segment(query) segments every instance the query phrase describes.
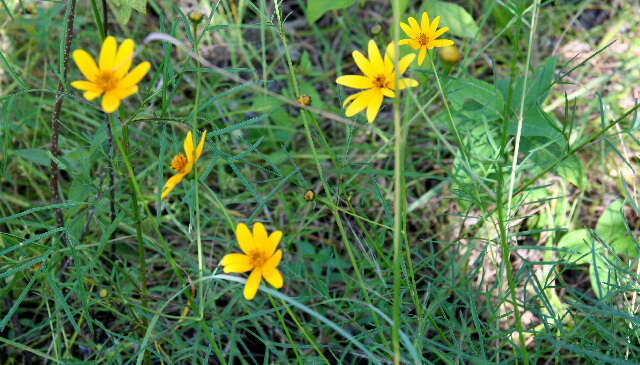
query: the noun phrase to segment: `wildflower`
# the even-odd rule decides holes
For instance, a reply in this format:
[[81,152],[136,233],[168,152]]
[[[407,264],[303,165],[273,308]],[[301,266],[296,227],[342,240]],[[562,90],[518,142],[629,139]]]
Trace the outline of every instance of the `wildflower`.
[[194,152],[194,141],[190,130],[184,141],[184,151],[186,156],[181,153],[177,154],[172,160],[171,167],[176,172],[165,184],[162,189],[161,199],[164,199],[184,177],[190,173],[193,168],[195,163],[199,158],[202,153],[206,134],[206,129],[202,135],[196,150]]
[[114,37],[110,36],[104,40],[100,53],[98,65],[86,51],[80,49],[73,52],[73,58],[81,72],[87,80],[75,81],[71,83],[74,88],[85,91],[83,96],[90,101],[104,94],[102,101],[102,107],[105,112],[111,113],[117,110],[122,100],[138,91],[137,83],[145,76],[150,67],[150,62],[143,62],[129,72],[131,66],[134,47],[133,39],[125,39],[118,48]]
[[419,25],[415,18],[409,16],[408,21],[409,25],[402,22],[400,23],[401,29],[411,38],[398,41],[400,45],[408,45],[415,50],[420,49],[418,59],[418,65],[422,65],[426,54],[426,51],[436,47],[446,47],[454,44],[453,40],[443,39],[436,39],[450,28],[444,27],[438,30],[437,28],[439,23],[440,18],[439,16],[434,19],[432,23],[429,22],[429,18],[427,12],[423,12],[422,15],[421,24]]
[[244,296],[247,300],[253,299],[261,282],[262,276],[269,284],[278,289],[283,286],[283,278],[277,267],[282,257],[282,250],[276,249],[282,237],[282,231],[276,231],[268,235],[266,230],[262,223],[257,222],[253,226],[253,235],[246,225],[241,223],[237,225],[236,232],[236,237],[239,245],[244,254],[236,253],[231,253],[224,256],[220,263],[223,267],[224,273],[242,273],[251,271],[243,292]]
[[[404,73],[415,57],[412,53],[403,57],[398,61],[398,70],[394,70],[394,43],[387,45],[384,61],[375,42],[370,40],[368,44],[368,59],[357,50],[352,53],[355,63],[364,75],[345,75],[337,78],[336,83],[349,87],[364,90],[351,95],[344,100],[343,107],[350,103],[345,112],[346,116],[350,117],[365,109],[368,122],[372,123],[379,112],[384,96],[391,98],[395,97],[396,74],[400,76]],[[418,81],[408,78],[398,79],[398,89],[402,90],[407,87],[414,87],[418,85]]]

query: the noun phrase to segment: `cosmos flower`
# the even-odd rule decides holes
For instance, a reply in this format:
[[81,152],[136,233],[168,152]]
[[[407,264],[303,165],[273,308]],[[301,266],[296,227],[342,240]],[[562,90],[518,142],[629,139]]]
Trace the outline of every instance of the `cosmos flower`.
[[198,160],[202,153],[204,145],[204,141],[207,132],[206,129],[202,135],[196,150],[194,152],[194,142],[191,131],[188,132],[184,142],[184,151],[186,155],[179,153],[172,159],[171,168],[176,172],[165,184],[162,189],[161,199],[165,198],[183,178],[191,172],[195,164],[195,161]]
[[[345,75],[337,78],[336,83],[352,88],[364,90],[351,95],[345,99],[343,106],[349,105],[345,112],[347,117],[353,116],[366,108],[366,114],[369,124],[374,121],[380,109],[384,96],[391,98],[395,97],[396,77],[401,77],[416,56],[412,54],[404,56],[398,62],[398,70],[394,70],[395,48],[393,43],[388,45],[383,59],[375,42],[371,39],[368,44],[368,58],[358,51],[353,51],[352,55],[356,64],[364,75]],[[418,85],[418,81],[408,78],[400,78],[398,82],[398,89],[402,90],[407,87],[414,87]]]
[[276,231],[268,235],[266,230],[262,223],[257,222],[253,226],[253,234],[246,225],[241,223],[237,225],[236,232],[236,237],[239,245],[243,253],[231,253],[224,256],[220,263],[223,267],[224,273],[242,273],[251,271],[245,286],[243,294],[247,300],[253,299],[263,278],[274,287],[278,289],[283,286],[283,278],[277,267],[282,257],[282,250],[276,249],[282,237],[282,231]]
[[124,40],[118,49],[115,37],[109,36],[103,42],[97,66],[92,57],[85,51],[81,49],[73,51],[73,58],[86,80],[72,82],[71,86],[77,89],[85,91],[83,97],[90,101],[102,95],[102,108],[107,113],[112,113],[118,109],[122,100],[138,91],[138,83],[146,74],[150,67],[150,62],[143,62],[130,71],[134,49],[134,42],[130,39]]
[[448,26],[437,30],[440,18],[439,16],[434,19],[432,23],[429,22],[429,18],[427,12],[423,12],[422,15],[421,24],[419,25],[415,18],[411,17],[408,18],[408,24],[401,22],[400,25],[405,34],[411,38],[399,40],[399,45],[408,45],[415,50],[419,50],[418,61],[418,65],[422,65],[427,51],[434,48],[450,46],[454,44],[453,40],[443,39],[436,39],[448,30]]

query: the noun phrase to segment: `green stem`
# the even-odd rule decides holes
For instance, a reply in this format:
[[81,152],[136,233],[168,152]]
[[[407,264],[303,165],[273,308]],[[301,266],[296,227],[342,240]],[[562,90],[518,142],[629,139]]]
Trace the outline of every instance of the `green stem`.
[[[144,249],[144,244],[142,238],[141,218],[139,213],[137,189],[135,187],[135,175],[132,166],[128,157],[130,153],[128,131],[128,126],[125,121],[122,125],[122,139],[123,149],[121,152],[124,156],[128,156],[124,159],[128,161],[127,168],[131,170],[129,177],[129,183],[131,198],[131,209],[136,228],[136,236],[138,251],[140,277],[141,283],[141,298],[142,306],[147,310],[147,298],[146,267],[146,263]],[[145,317],[142,317],[146,327],[147,322]]]
[[[398,94],[393,101],[394,137],[394,199],[393,210],[394,214],[393,235],[393,307],[392,318],[393,322],[391,340],[392,340],[393,360],[394,365],[399,365],[401,360],[399,335],[401,324],[401,267],[402,255],[401,250],[403,219],[403,209],[406,197],[403,190],[404,184],[404,171],[403,144],[403,129],[400,111],[400,99]],[[400,55],[398,43],[399,39],[400,7],[399,0],[392,0],[393,20],[393,37],[395,49],[394,55]],[[395,77],[395,82],[394,89],[399,95],[398,81],[399,77]],[[394,57],[394,69],[397,69],[397,61],[398,57]]]
[[303,364],[300,355],[288,329],[280,312],[275,302],[272,297],[268,292],[267,295],[271,304],[274,309],[279,320],[281,324],[293,351],[296,357],[298,364],[301,365]]
[[[193,181],[195,204],[196,236],[197,243],[198,265],[198,276],[200,280],[198,286],[198,297],[200,313],[200,317],[203,317],[204,300],[203,285],[203,258],[201,238],[199,206],[198,181],[197,158],[194,158],[194,164],[193,168],[194,174],[194,179]],[[197,118],[201,85],[201,66],[199,60],[197,28],[197,23],[193,21],[194,47],[194,51],[197,57],[195,58],[196,62],[197,75],[196,86],[196,91],[194,105],[192,125],[192,133],[194,141],[194,146],[197,141],[195,137],[197,132]]]

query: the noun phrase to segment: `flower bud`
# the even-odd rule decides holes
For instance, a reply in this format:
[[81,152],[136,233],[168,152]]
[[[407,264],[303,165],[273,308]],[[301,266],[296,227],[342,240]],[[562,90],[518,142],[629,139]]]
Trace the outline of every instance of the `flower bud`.
[[299,106],[308,106],[311,104],[311,100],[310,96],[306,94],[301,94],[296,100],[296,101]]
[[189,18],[191,22],[195,25],[199,24],[202,21],[203,17],[203,13],[199,11],[195,10],[197,11],[191,11],[189,14]]
[[315,195],[314,191],[311,190],[307,190],[304,195],[304,199],[307,201],[313,201],[315,199]]
[[382,28],[380,24],[374,24],[374,25],[370,27],[370,32],[372,35],[376,35],[380,33],[382,30]]
[[458,49],[454,46],[446,46],[439,49],[439,55],[441,59],[442,60],[448,63],[453,64],[457,63],[460,59],[461,58],[461,54]]

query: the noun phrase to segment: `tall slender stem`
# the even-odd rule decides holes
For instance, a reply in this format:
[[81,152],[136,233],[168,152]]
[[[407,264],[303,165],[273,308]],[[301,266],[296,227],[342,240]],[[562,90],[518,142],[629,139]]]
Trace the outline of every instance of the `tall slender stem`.
[[[201,319],[203,316],[204,299],[203,288],[203,256],[201,239],[199,205],[198,182],[197,158],[194,158],[194,164],[193,168],[194,174],[194,180],[193,185],[194,189],[195,209],[196,231],[197,250],[198,260],[198,275],[199,279],[198,299]],[[197,132],[197,118],[201,85],[201,67],[199,59],[199,54],[198,47],[199,39],[197,35],[197,28],[198,22],[192,22],[193,26],[194,46],[193,44],[194,51],[197,57],[195,57],[197,74],[196,87],[196,91],[194,103],[192,126],[192,133],[194,140],[194,145],[197,140],[195,137]]]
[[[403,129],[400,111],[400,103],[398,83],[399,77],[396,77],[394,88],[397,94],[393,101],[394,137],[394,199],[393,210],[394,214],[393,235],[393,308],[392,317],[393,321],[391,338],[392,342],[393,356],[393,361],[394,365],[400,364],[401,357],[400,352],[399,332],[401,325],[401,265],[402,255],[401,250],[403,219],[403,209],[405,196],[404,189]],[[393,22],[393,27],[392,31],[395,50],[394,55],[400,55],[398,43],[399,39],[400,7],[399,0],[392,0]],[[394,69],[397,69],[397,61],[398,57],[394,57]]]

